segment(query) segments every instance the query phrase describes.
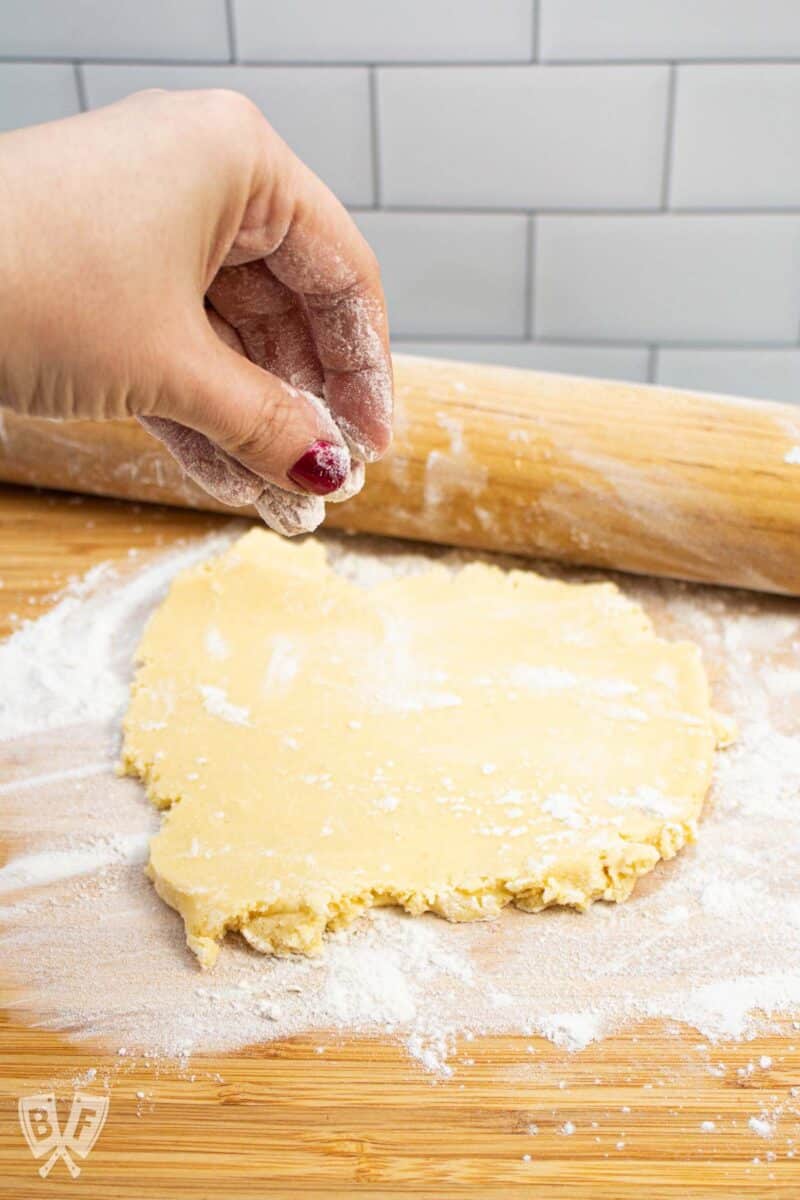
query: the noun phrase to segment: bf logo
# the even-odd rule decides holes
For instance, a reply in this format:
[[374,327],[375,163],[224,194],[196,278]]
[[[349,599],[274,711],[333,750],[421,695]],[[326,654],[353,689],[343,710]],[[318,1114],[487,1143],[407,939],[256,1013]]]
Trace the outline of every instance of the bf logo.
[[39,1168],[40,1177],[45,1178],[59,1159],[63,1158],[66,1167],[73,1179],[77,1179],[81,1169],[75,1162],[73,1155],[84,1160],[93,1148],[106,1120],[109,1104],[109,1097],[87,1093],[75,1092],[63,1134],[60,1128],[55,1095],[51,1093],[36,1094],[20,1098],[18,1108],[20,1126],[35,1159],[47,1158]]

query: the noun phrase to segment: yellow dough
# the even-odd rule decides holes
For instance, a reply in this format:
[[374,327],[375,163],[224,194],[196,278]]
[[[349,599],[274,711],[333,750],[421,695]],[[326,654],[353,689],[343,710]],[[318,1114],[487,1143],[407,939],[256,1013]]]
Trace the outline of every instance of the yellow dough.
[[593,899],[624,900],[640,875],[693,839],[721,736],[698,649],[657,638],[645,613],[610,584],[570,585],[522,572],[475,564],[453,572],[441,567],[361,588],[331,570],[320,544],[296,545],[256,529],[219,557],[179,576],[145,631],[125,729],[124,767],[145,781],[150,799],[167,810],[152,842],[148,871],[160,896],[183,915],[189,944],[205,967],[213,965],[226,930],[238,930],[261,952],[316,953],[326,929],[343,928],[368,906],[398,904],[414,915],[430,910],[456,922],[493,917],[509,902],[531,912],[556,904],[585,908]]

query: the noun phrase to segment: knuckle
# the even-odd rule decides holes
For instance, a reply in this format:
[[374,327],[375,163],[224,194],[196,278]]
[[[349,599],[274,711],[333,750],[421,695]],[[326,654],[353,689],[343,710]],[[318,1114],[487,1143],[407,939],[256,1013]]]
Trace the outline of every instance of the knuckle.
[[376,280],[380,279],[380,266],[378,258],[375,252],[370,244],[364,240],[363,257],[363,266],[362,270],[364,275],[369,280]]
[[264,396],[258,406],[256,414],[243,434],[238,440],[238,453],[252,460],[272,457],[277,443],[284,437],[292,419],[292,406],[289,398],[282,392],[275,396]]
[[131,99],[150,97],[162,97],[169,94],[166,88],[155,87],[148,87],[140,90],[132,94]]
[[259,121],[263,122],[264,118],[258,106],[248,97],[242,93],[230,88],[216,88],[208,90],[205,94],[208,102],[215,112],[234,123]]
[[362,285],[377,282],[380,278],[380,264],[377,255],[372,246],[360,229],[355,227],[357,235],[356,243],[357,251],[357,279]]

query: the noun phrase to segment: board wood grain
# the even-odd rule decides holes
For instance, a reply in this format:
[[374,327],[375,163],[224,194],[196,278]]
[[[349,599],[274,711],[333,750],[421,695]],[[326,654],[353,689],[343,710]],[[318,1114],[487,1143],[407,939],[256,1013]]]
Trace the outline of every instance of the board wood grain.
[[[44,1029],[28,1028],[17,1013],[0,964],[0,1196],[5,1200],[76,1195],[86,1200],[277,1197],[281,1200],[356,1196],[365,1200],[544,1197],[601,1200],[796,1200],[800,1192],[800,1099],[790,1094],[800,1083],[800,1023],[780,1022],[772,1035],[744,1044],[709,1045],[694,1033],[647,1022],[574,1055],[526,1036],[481,1038],[458,1045],[451,1080],[428,1075],[399,1048],[386,1040],[315,1036],[257,1046],[233,1055],[196,1057],[184,1065],[131,1059]],[[5,636],[20,620],[44,612],[61,586],[99,561],[118,560],[204,532],[224,519],[204,514],[61,496],[9,487],[0,489],[0,633]],[[18,1097],[53,1089],[64,1117],[77,1084],[111,1096],[107,1122],[77,1181],[70,1179],[62,1161],[42,1180],[16,1120]],[[774,1138],[766,1140],[748,1126],[749,1117],[782,1107]]]

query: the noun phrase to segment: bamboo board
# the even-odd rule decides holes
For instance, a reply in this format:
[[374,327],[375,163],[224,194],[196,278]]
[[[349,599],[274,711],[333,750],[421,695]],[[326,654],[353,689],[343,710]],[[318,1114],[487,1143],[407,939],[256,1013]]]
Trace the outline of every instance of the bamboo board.
[[[195,1057],[187,1070],[153,1070],[42,1030],[27,1029],[6,1015],[0,1019],[0,1198],[14,1200],[73,1194],[92,1200],[201,1197],[362,1198],[550,1197],[601,1200],[743,1200],[755,1197],[794,1200],[800,1195],[800,1125],[795,1117],[781,1122],[780,1137],[768,1143],[748,1127],[749,1116],[784,1101],[800,1080],[800,1024],[784,1023],[780,1034],[746,1043],[709,1047],[696,1035],[648,1023],[573,1055],[526,1036],[482,1038],[459,1047],[451,1081],[429,1076],[393,1044],[368,1039],[300,1038],[222,1057]],[[0,491],[0,634],[6,637],[18,619],[42,614],[57,588],[99,561],[125,558],[132,547],[145,550],[206,532],[221,521],[209,515],[7,488]],[[98,1073],[92,1091],[108,1076],[110,1107],[105,1127],[74,1183],[60,1161],[43,1181],[17,1123],[17,1097],[52,1088],[67,1112],[75,1078],[92,1066]],[[772,1060],[767,1068],[736,1074],[764,1054]],[[787,1136],[795,1139],[797,1158],[787,1158]],[[559,1131],[567,1119],[577,1127],[570,1137]],[[727,1070],[717,1077],[708,1068],[721,1061]],[[711,1134],[700,1129],[707,1119],[716,1123]]]

